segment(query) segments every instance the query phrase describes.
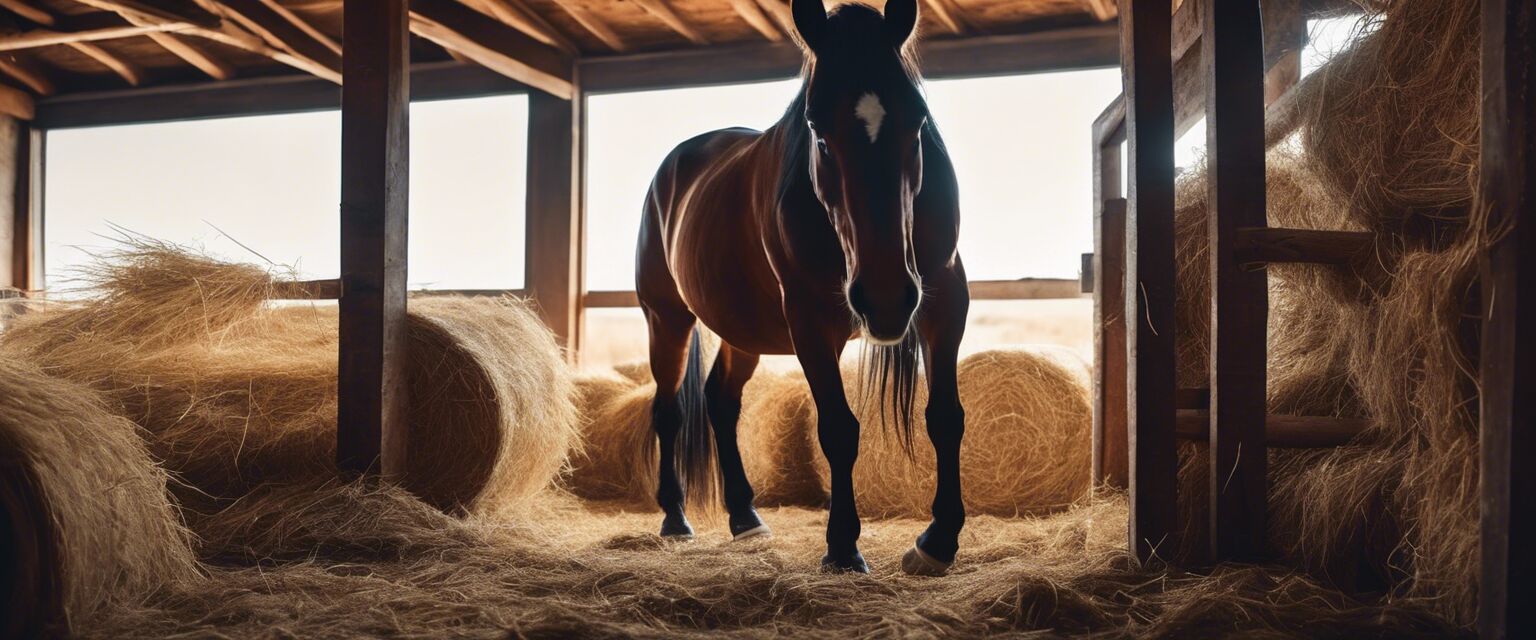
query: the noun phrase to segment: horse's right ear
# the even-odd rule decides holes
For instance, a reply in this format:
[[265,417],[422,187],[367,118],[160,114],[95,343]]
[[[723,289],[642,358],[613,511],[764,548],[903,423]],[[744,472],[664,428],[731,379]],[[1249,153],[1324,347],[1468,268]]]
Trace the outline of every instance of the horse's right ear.
[[815,51],[819,49],[828,19],[826,11],[822,0],[792,0],[792,14],[796,29],[801,39],[810,50]]

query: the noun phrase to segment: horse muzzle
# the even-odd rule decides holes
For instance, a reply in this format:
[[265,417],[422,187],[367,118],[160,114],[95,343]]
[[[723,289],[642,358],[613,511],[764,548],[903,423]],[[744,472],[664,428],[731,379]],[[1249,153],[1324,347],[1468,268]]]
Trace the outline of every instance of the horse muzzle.
[[921,300],[921,291],[913,280],[906,278],[896,286],[873,288],[869,287],[859,280],[852,281],[847,291],[849,305],[862,329],[863,337],[876,345],[891,345],[899,343],[906,336]]

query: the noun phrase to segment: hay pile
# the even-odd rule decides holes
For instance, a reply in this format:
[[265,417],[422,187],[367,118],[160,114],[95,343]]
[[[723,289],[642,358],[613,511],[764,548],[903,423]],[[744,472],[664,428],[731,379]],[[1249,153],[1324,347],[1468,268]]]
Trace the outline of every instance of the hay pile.
[[0,357],[0,568],[0,637],[32,637],[62,635],[91,628],[110,605],[133,606],[172,583],[193,590],[202,584],[188,534],[166,492],[167,475],[152,462],[134,424],[109,412],[97,394],[76,384],[49,376],[11,357]]
[[[1059,511],[1086,497],[1091,419],[1088,366],[1071,350],[1047,347],[982,352],[963,359],[958,370],[960,393],[967,412],[967,429],[962,451],[962,471],[967,509],[972,513],[1011,516]],[[759,506],[824,505],[828,489],[827,468],[816,441],[816,408],[802,373],[761,371],[745,387],[738,440]],[[616,500],[631,508],[653,509],[657,453],[648,413],[655,386],[629,366],[632,375],[594,374],[580,380],[588,452],[574,463],[568,485],[580,498]],[[909,458],[895,434],[879,428],[878,406],[854,407],[864,426],[854,478],[861,515],[877,518],[927,516],[933,492],[934,453],[925,436],[915,439],[915,458]],[[856,362],[845,363],[844,379],[850,398],[858,398]],[[927,392],[919,391],[917,406],[922,408]]]
[[[1270,502],[1274,543],[1289,559],[1340,585],[1421,600],[1462,625],[1474,622],[1476,608],[1478,447],[1474,376],[1478,309],[1476,257],[1494,233],[1474,199],[1478,158],[1479,4],[1470,0],[1397,0],[1366,20],[1368,34],[1298,86],[1298,136],[1270,152],[1269,219],[1272,226],[1373,231],[1381,234],[1374,262],[1357,274],[1338,268],[1283,264],[1271,268],[1270,402],[1271,412],[1372,418],[1374,423],[1354,447],[1333,451],[1272,451]],[[1194,175],[1180,187],[1177,225],[1180,231],[1179,376],[1181,386],[1204,386],[1208,317],[1203,174]],[[1204,448],[1186,446],[1180,510],[1189,523],[1205,520]],[[1205,544],[1185,539],[1186,551]]]
[[121,607],[85,637],[150,638],[177,636],[630,638],[727,637],[974,637],[992,634],[1099,634],[1115,637],[1449,637],[1458,631],[1411,605],[1366,604],[1329,591],[1299,574],[1278,569],[1222,566],[1207,574],[1136,570],[1124,551],[1125,505],[1117,499],[1044,519],[972,518],[967,528],[961,560],[945,579],[905,577],[895,565],[927,520],[870,521],[864,529],[863,546],[872,575],[822,574],[817,568],[825,530],[820,509],[772,508],[763,515],[775,528],[774,539],[732,544],[722,532],[687,543],[667,542],[653,534],[653,514],[598,513],[559,499],[527,504],[517,521],[450,518],[399,490],[340,484],[322,491],[276,492],[254,496],[238,505],[239,514],[204,530],[215,561],[211,581],[199,588],[176,589],[140,606]]
[[[96,297],[26,316],[0,338],[0,350],[40,364],[46,371],[103,392],[115,409],[149,431],[151,451],[187,484],[175,493],[185,505],[212,508],[267,483],[316,483],[334,478],[337,350],[335,306],[269,306],[272,280],[266,269],[218,262],[173,246],[141,242],[106,258],[87,273]],[[410,445],[402,483],[441,509],[479,511],[503,508],[540,490],[560,471],[577,437],[572,384],[559,350],[547,329],[521,301],[429,299],[412,301],[408,323],[411,356],[408,365]]]

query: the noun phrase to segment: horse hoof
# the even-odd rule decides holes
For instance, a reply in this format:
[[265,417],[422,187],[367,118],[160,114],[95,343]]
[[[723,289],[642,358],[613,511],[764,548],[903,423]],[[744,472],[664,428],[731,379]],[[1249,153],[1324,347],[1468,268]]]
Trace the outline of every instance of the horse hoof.
[[684,517],[680,516],[674,517],[669,515],[665,517],[661,527],[660,536],[665,539],[685,541],[693,539],[694,533],[690,525]]
[[928,554],[915,545],[905,553],[902,559],[902,570],[909,575],[939,577],[945,575],[953,563],[942,561]]
[[823,557],[821,564],[821,570],[825,573],[856,573],[869,574],[869,569],[863,557],[860,553],[855,552],[850,558],[834,559],[830,554]]
[[767,539],[772,537],[772,533],[769,527],[765,524],[760,524],[757,526],[733,535],[733,541],[742,541],[756,538]]

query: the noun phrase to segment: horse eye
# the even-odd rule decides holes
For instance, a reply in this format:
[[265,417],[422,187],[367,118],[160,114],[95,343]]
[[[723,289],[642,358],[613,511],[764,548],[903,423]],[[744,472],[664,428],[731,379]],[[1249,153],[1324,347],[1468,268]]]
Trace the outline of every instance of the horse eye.
[[826,139],[818,137],[816,140],[817,147],[819,151],[823,154],[829,154],[829,148]]

